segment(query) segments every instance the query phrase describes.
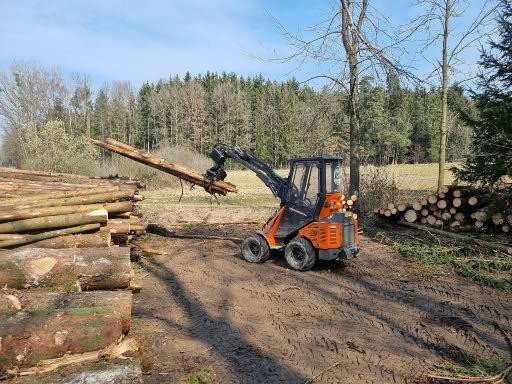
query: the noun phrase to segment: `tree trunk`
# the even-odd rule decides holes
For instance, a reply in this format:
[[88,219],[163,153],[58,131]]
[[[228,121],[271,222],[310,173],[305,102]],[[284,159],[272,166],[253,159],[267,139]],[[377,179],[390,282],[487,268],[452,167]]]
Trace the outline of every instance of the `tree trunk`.
[[2,342],[0,348],[0,376],[8,370],[34,366],[43,360],[61,357],[68,353],[76,354],[100,350],[115,343],[130,329],[132,299],[130,291],[116,292],[50,293],[23,291],[23,292],[0,293],[0,338]]
[[133,204],[130,202],[119,202],[115,203],[103,203],[83,205],[57,206],[53,207],[35,208],[18,210],[18,209],[0,211],[0,222],[5,221],[10,221],[41,217],[63,215],[76,213],[91,212],[100,209],[106,209],[108,213],[116,213],[131,212],[133,209]]
[[440,192],[444,185],[446,155],[447,135],[447,125],[448,103],[447,99],[448,93],[449,71],[448,46],[449,30],[449,25],[452,9],[452,0],[446,0],[444,12],[443,29],[442,69],[442,111],[440,131],[439,154],[438,186],[438,191]]
[[36,230],[58,228],[76,226],[87,224],[100,223],[106,223],[108,219],[108,212],[103,208],[89,212],[55,216],[41,217],[10,222],[0,224],[0,233],[13,233],[28,232]]
[[112,187],[101,187],[100,191],[98,188],[72,191],[54,192],[43,194],[38,194],[37,196],[33,196],[10,199],[0,201],[0,206],[9,205],[15,205],[21,203],[25,204],[29,202],[45,200],[63,198],[82,196],[93,195],[100,193],[104,193],[120,191],[118,186],[114,186]]
[[114,247],[108,248],[90,248],[50,249],[33,248],[5,251],[0,251],[0,286],[20,289],[34,287],[59,287],[65,290],[74,289],[87,290],[124,289],[129,287],[133,274],[130,262],[130,248]]
[[[75,234],[92,231],[100,229],[100,223],[94,223],[92,224],[88,224],[66,228],[50,231],[34,234],[25,234],[18,238],[7,239],[0,241],[0,248],[10,248],[26,244],[32,244],[38,242],[43,242],[49,239]],[[52,247],[41,247],[44,248],[54,248]],[[61,247],[55,247],[58,248],[63,248]]]
[[349,107],[350,151],[350,181],[349,190],[351,194],[359,195],[360,183],[360,158],[361,154],[360,141],[360,132],[358,106],[359,106],[359,64],[358,60],[359,48],[359,43],[356,28],[361,29],[365,18],[367,5],[367,1],[363,2],[362,9],[356,26],[352,24],[350,2],[341,2],[342,6],[341,19],[342,28],[341,35],[343,44],[348,61],[350,76]]
[[111,236],[109,231],[96,231],[98,232],[87,234],[78,234],[64,235],[31,243],[18,248],[18,249],[31,248],[49,248],[53,249],[74,248],[92,248],[111,247]]
[[0,211],[30,209],[48,207],[91,204],[112,202],[125,199],[132,199],[134,195],[134,190],[124,190],[105,193],[101,193],[85,196],[80,196],[64,198],[30,201],[26,203],[20,202],[22,203],[1,206]]

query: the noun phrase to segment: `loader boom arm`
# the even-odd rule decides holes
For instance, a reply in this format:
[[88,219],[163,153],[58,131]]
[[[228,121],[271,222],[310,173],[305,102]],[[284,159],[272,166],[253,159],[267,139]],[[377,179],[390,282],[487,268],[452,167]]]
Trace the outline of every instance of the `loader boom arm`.
[[221,144],[216,144],[213,149],[210,155],[215,165],[206,172],[206,177],[213,182],[214,181],[224,180],[227,174],[224,168],[224,164],[227,159],[231,159],[236,162],[253,171],[264,183],[272,192],[278,198],[283,202],[285,198],[288,183],[287,179],[278,175],[270,165],[266,163],[253,153],[235,146],[233,147]]

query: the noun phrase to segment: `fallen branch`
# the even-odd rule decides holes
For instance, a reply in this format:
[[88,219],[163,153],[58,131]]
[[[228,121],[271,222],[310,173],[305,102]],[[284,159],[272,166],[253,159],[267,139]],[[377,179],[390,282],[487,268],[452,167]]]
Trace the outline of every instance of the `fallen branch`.
[[399,222],[400,225],[424,231],[430,233],[434,233],[448,237],[458,240],[474,243],[475,244],[493,249],[502,251],[506,253],[512,254],[512,245],[505,245],[499,244],[492,242],[486,241],[472,237],[433,228],[427,227],[413,223]]

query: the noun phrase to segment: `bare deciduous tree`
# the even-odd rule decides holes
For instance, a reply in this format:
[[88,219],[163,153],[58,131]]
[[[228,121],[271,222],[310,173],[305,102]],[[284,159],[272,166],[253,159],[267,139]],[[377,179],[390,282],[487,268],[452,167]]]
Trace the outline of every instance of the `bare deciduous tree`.
[[441,54],[441,60],[433,63],[434,68],[432,75],[439,75],[441,88],[441,121],[439,129],[439,156],[438,179],[438,189],[442,188],[445,182],[445,169],[448,128],[448,91],[450,84],[450,74],[460,62],[460,56],[463,51],[479,43],[489,32],[489,21],[495,13],[498,6],[495,1],[485,1],[471,21],[463,28],[459,27],[459,32],[454,31],[452,27],[455,18],[461,17],[472,6],[467,1],[457,0],[421,0],[417,3],[422,9],[421,15],[414,19],[410,25],[415,31],[427,32],[427,38],[420,52],[425,55],[436,43],[440,44]]
[[361,130],[359,112],[359,81],[362,75],[371,75],[380,80],[391,75],[403,75],[413,80],[414,78],[410,71],[393,58],[394,53],[401,50],[400,44],[403,39],[408,38],[412,32],[404,37],[394,33],[388,20],[376,10],[371,7],[370,0],[339,0],[331,11],[331,15],[328,19],[305,30],[306,37],[290,33],[281,23],[274,18],[276,26],[286,39],[293,50],[291,54],[284,57],[278,57],[279,61],[288,61],[299,60],[299,66],[311,60],[317,62],[325,71],[309,78],[305,81],[324,78],[343,88],[348,95],[349,124],[350,172],[350,193],[358,193],[360,181],[361,149]]

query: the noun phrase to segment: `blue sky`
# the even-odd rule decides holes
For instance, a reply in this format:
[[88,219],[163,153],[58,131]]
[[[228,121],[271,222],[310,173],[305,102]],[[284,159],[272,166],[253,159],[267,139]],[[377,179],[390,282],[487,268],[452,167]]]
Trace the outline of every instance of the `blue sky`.
[[[46,67],[56,67],[69,76],[75,73],[90,75],[95,85],[117,80],[128,80],[138,87],[143,81],[155,81],[173,74],[183,75],[187,70],[194,74],[210,71],[223,72],[234,72],[245,75],[262,74],[277,81],[293,77],[303,80],[325,70],[314,63],[308,63],[296,70],[296,63],[278,63],[259,59],[285,54],[290,48],[274,26],[268,13],[272,14],[291,31],[299,31],[328,17],[334,0],[309,1],[305,0],[222,0],[212,1],[190,0],[147,0],[143,1],[71,0],[38,1],[34,0],[0,0],[0,12],[2,19],[0,26],[0,70],[7,70],[14,61],[34,61]],[[373,12],[388,16],[392,25],[405,24],[415,12],[411,0],[372,0]],[[419,73],[428,72],[430,64],[424,60],[414,60],[408,57],[407,61],[417,68]],[[466,65],[472,68],[477,59],[478,53],[473,49],[465,53]],[[454,27],[462,29],[464,22],[463,17]],[[407,47],[413,52],[415,42],[410,42]],[[436,58],[437,50],[431,50],[431,58]],[[467,14],[471,15],[473,7],[468,7]]]

